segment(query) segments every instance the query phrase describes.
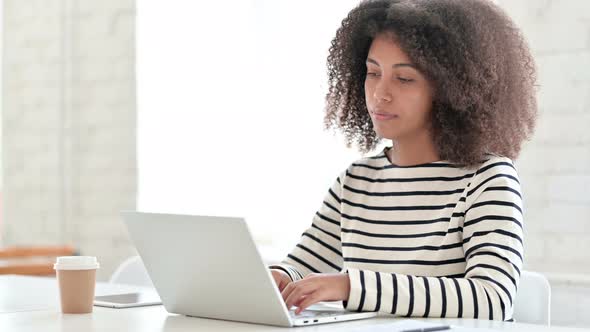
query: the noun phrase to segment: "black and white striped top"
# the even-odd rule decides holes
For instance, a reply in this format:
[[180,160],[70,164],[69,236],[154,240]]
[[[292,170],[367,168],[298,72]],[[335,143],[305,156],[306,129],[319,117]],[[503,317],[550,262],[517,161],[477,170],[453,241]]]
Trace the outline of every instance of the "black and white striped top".
[[351,289],[349,299],[343,303],[348,311],[379,311],[401,316],[438,317],[458,317],[503,320],[511,320],[513,304],[523,262],[523,228],[522,200],[517,172],[509,158],[492,156],[476,168],[463,168],[444,162],[437,162],[405,167],[392,164],[386,156],[387,147],[377,155],[354,162],[337,179],[329,190],[310,227],[302,235],[300,242],[282,263],[272,267],[284,270],[296,281],[311,273],[326,273],[345,272],[349,274]]

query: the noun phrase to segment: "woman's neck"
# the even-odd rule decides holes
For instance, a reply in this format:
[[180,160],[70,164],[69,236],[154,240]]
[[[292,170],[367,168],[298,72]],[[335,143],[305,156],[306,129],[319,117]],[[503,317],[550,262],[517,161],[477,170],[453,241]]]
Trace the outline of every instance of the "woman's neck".
[[391,162],[399,166],[409,166],[439,161],[440,157],[432,139],[428,136],[417,139],[399,140],[395,140],[392,148],[388,150],[388,157]]

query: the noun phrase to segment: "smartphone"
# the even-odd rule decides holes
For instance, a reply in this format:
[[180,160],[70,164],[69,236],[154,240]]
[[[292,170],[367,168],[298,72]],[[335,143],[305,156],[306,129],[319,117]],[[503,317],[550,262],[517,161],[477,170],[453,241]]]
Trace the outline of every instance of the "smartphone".
[[136,292],[130,293],[96,296],[95,295],[94,304],[96,306],[115,308],[125,308],[143,306],[158,305],[162,304],[161,300],[157,293],[153,292]]

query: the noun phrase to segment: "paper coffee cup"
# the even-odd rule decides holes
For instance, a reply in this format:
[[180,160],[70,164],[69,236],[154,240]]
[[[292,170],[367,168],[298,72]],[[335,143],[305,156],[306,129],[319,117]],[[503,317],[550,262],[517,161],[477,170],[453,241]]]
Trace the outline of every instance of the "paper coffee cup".
[[96,271],[99,267],[96,257],[86,256],[64,256],[57,258],[54,268],[56,272],[59,286],[61,309],[63,313],[91,313],[93,309],[96,275]]

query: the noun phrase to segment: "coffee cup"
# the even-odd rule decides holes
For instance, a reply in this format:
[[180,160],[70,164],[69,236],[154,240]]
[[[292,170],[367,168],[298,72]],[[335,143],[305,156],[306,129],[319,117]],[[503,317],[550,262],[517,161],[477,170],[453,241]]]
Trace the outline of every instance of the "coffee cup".
[[57,258],[54,268],[56,272],[59,288],[61,309],[62,313],[71,313],[75,314],[84,313],[91,313],[93,309],[96,277],[96,271],[99,267],[96,257],[86,256],[65,256]]

